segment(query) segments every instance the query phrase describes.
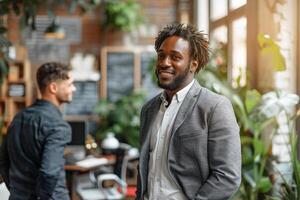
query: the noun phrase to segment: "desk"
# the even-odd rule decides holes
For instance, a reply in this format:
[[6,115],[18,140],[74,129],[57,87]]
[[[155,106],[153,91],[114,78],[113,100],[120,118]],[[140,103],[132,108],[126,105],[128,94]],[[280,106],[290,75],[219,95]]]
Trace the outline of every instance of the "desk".
[[76,191],[76,178],[78,174],[87,173],[91,171],[95,170],[101,166],[110,165],[114,164],[116,159],[115,156],[105,156],[104,159],[105,157],[108,161],[108,163],[102,164],[97,165],[92,167],[82,167],[75,164],[66,164],[64,168],[66,172],[66,179],[67,187],[69,191],[71,200],[75,200],[79,199],[77,194]]

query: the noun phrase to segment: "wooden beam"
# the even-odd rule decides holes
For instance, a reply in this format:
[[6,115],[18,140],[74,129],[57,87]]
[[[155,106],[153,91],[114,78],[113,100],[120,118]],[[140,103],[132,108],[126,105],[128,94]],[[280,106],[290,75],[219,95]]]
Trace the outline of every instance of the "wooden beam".
[[[241,6],[241,7],[234,10],[228,10],[228,15],[219,19],[215,20],[214,21],[210,20],[211,23],[210,24],[212,30],[216,28],[221,26],[226,25],[230,22],[242,17],[245,16],[246,10],[246,6],[248,5],[243,5],[245,6]],[[252,0],[255,1],[257,0]]]
[[258,30],[258,14],[257,9],[258,11],[258,5],[257,0],[250,0],[252,1],[248,1],[247,6],[247,55],[247,68],[250,73],[250,87],[252,88],[256,88],[257,86],[258,68],[257,70],[258,62],[258,44],[257,40]]

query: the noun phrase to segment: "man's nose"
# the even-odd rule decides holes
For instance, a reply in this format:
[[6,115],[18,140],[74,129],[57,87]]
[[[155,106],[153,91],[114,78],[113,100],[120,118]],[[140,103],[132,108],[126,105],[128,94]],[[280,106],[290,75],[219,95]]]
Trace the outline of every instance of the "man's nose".
[[169,56],[167,56],[164,58],[163,59],[161,63],[163,66],[170,66],[171,64],[171,60]]

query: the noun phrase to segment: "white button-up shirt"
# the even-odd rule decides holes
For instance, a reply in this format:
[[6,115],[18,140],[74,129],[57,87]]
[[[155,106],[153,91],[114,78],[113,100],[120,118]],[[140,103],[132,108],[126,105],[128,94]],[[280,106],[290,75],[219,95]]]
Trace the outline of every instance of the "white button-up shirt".
[[167,199],[170,200],[185,200],[186,198],[180,188],[172,177],[169,170],[167,156],[169,147],[169,143],[171,135],[171,131],[177,114],[180,107],[187,93],[193,84],[194,80],[185,87],[179,91],[173,96],[169,106],[167,100],[166,102],[165,93],[162,93],[161,97],[163,101],[160,107],[160,109],[154,122],[151,127],[150,152],[149,166],[148,181],[148,186],[146,195],[144,199],[155,200]]

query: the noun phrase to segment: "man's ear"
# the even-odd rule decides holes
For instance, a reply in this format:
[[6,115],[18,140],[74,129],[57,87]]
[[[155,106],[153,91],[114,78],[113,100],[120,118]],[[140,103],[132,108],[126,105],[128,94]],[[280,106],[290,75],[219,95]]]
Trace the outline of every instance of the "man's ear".
[[198,67],[198,61],[194,60],[191,61],[190,72],[195,73]]
[[57,85],[55,82],[51,82],[48,86],[49,90],[50,93],[55,94],[57,93],[57,88],[58,90]]

